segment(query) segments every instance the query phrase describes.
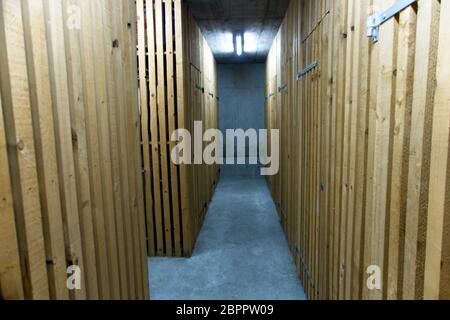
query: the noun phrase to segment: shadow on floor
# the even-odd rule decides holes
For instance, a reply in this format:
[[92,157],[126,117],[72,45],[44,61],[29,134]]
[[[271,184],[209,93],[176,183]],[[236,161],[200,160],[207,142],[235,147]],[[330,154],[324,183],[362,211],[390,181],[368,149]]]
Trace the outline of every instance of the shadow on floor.
[[288,247],[287,241],[280,225],[274,204],[264,178],[223,177],[218,186],[209,210],[205,223],[199,236],[193,256],[189,259],[169,258],[149,258],[151,299],[164,300],[305,300],[305,294],[297,275],[294,262]]

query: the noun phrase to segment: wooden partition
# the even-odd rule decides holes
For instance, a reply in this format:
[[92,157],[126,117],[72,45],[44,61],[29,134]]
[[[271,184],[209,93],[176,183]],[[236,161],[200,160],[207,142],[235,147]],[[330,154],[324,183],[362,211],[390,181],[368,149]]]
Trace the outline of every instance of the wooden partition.
[[[367,20],[370,15],[381,12],[398,2],[394,0],[293,0],[267,60],[267,128],[281,130],[281,172],[269,181],[300,275],[309,298],[320,299],[450,299],[450,168],[449,154],[450,94],[450,0],[418,0],[382,25],[377,44],[367,37]],[[381,287],[377,288],[376,278],[377,270],[381,271]]]
[[[139,148],[139,124],[135,26],[136,12],[134,1],[125,0],[1,0],[0,5],[0,257],[0,299],[148,299],[148,284],[141,156]],[[67,269],[71,264],[81,267],[81,290],[68,290],[66,283],[68,278]]]
[[137,0],[138,25],[138,50],[142,140],[142,155],[144,160],[145,206],[147,220],[148,255],[153,256],[190,256],[202,224],[218,178],[219,166],[209,166],[202,164],[191,165],[187,164],[177,165],[171,160],[171,153],[177,143],[171,140],[173,132],[178,128],[187,129],[191,134],[194,142],[194,121],[202,121],[204,130],[218,127],[218,103],[216,77],[216,63],[208,46],[186,5],[180,0],[169,1],[155,0]]

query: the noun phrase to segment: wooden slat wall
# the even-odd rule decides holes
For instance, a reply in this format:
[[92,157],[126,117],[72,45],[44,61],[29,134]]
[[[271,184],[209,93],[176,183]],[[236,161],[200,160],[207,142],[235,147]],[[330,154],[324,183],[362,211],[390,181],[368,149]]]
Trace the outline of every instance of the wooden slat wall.
[[[366,36],[368,16],[392,6],[397,0],[293,0],[267,59],[266,111],[268,129],[281,129],[281,169],[279,175],[268,178],[302,281],[310,299],[449,299],[450,284],[449,273],[449,215],[450,209],[449,156],[450,92],[448,59],[449,51],[449,0],[420,0],[381,26],[379,43],[374,43]],[[382,273],[382,290],[369,290],[367,286],[367,267],[380,266]],[[297,81],[295,74],[313,62],[318,61],[317,67]],[[277,87],[287,84],[287,88],[278,92]]]
[[137,0],[138,28],[138,52],[140,104],[143,169],[145,185],[145,202],[148,255],[153,256],[190,256],[218,180],[219,167],[201,164],[176,166],[171,160],[171,153],[177,143],[171,141],[172,132],[179,128],[184,128],[194,135],[194,121],[203,121],[203,130],[218,127],[218,108],[216,64],[211,51],[202,35],[186,5],[180,0]]
[[[0,142],[0,243],[0,299],[145,299],[149,298],[141,161],[139,131],[137,67],[135,56],[136,40],[136,10],[133,1],[79,0],[5,0],[0,2]],[[69,291],[66,286],[67,267],[74,264],[82,267],[81,290]]]

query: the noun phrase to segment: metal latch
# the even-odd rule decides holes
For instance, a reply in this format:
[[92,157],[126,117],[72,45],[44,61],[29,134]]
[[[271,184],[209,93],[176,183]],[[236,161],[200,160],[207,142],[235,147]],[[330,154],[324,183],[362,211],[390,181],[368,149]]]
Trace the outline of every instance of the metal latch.
[[297,78],[296,76],[297,81],[301,79],[304,75],[311,71],[318,66],[318,61],[315,61],[309,65],[305,68],[299,72],[297,74]]
[[278,87],[278,92],[282,92],[283,91],[287,88],[287,84],[284,84]]
[[375,44],[379,41],[379,30],[380,26],[393,17],[418,0],[401,0],[383,12],[374,14],[368,18],[367,27],[368,29],[367,36],[371,38]]
[[275,96],[275,93],[271,93],[265,98],[268,99],[272,97]]
[[202,92],[203,93],[205,93],[205,88],[197,84],[196,85],[196,89]]

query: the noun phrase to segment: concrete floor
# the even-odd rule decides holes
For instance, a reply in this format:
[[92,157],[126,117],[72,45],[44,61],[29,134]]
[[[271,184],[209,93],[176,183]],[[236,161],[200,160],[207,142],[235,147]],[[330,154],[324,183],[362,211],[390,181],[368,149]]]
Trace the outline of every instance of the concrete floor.
[[204,225],[197,242],[193,257],[189,259],[159,258],[149,258],[151,299],[176,300],[305,300],[305,294],[297,275],[293,259],[289,251],[287,242],[278,219],[275,207],[264,178],[234,177],[222,177],[212,202]]

